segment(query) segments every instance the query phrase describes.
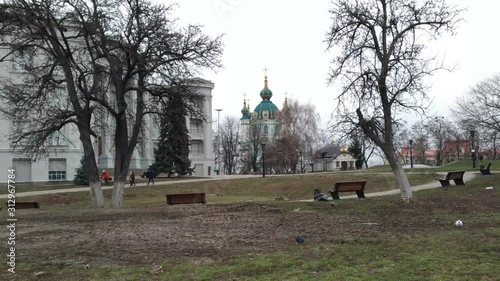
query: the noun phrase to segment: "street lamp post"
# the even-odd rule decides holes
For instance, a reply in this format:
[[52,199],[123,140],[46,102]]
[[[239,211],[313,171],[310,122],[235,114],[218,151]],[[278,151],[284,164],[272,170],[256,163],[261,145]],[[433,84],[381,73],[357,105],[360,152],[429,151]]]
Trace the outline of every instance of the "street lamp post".
[[472,159],[473,163],[473,167],[475,170],[476,166],[476,157],[475,157],[476,155],[474,143],[474,137],[476,132],[475,130],[471,130],[470,133],[472,138],[471,141],[472,142],[471,147]]
[[265,156],[264,158],[265,152],[265,143],[261,143],[262,153],[262,174],[264,178],[265,176]]
[[220,145],[221,143],[219,131],[220,131],[220,111],[222,111],[222,109],[216,109],[217,113],[218,111],[217,128],[217,142],[218,140],[217,149],[218,149],[217,154],[217,172],[218,176],[221,172],[220,169]]
[[301,162],[300,169],[300,173],[304,172],[303,171],[303,160],[302,156],[303,152],[302,150],[299,151]]
[[410,147],[410,167],[413,168],[413,159],[412,150],[412,146],[413,140],[410,139],[409,141]]

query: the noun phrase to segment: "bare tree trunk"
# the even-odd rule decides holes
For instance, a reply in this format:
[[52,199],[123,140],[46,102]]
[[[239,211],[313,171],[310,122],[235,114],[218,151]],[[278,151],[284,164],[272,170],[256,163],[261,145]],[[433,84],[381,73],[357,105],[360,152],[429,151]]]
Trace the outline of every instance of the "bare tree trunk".
[[81,126],[79,127],[80,135],[80,140],[82,144],[84,152],[84,159],[89,179],[90,191],[92,202],[94,207],[104,207],[104,200],[102,188],[97,165],[95,158],[95,153],[92,144],[90,136],[90,132],[85,127]]
[[124,116],[116,119],[115,151],[115,161],[114,165],[115,169],[114,174],[115,179],[113,188],[112,197],[112,208],[119,208],[121,205],[123,200],[124,188],[128,174],[129,166],[132,155],[134,148],[129,149],[128,137],[127,124],[127,120]]
[[96,181],[98,182],[92,181],[89,182],[90,188],[90,192],[92,200],[93,206],[96,207],[104,207],[104,202],[103,193],[100,180]]
[[405,173],[401,165],[397,160],[394,153],[389,153],[390,155],[386,154],[388,159],[388,161],[396,177],[401,194],[401,196],[403,199],[407,198],[411,200],[412,196],[412,191],[408,178]]
[[114,184],[112,196],[112,207],[114,208],[118,208],[121,206],[123,199],[124,189],[125,185],[125,181],[123,180],[117,180],[119,181],[115,181]]

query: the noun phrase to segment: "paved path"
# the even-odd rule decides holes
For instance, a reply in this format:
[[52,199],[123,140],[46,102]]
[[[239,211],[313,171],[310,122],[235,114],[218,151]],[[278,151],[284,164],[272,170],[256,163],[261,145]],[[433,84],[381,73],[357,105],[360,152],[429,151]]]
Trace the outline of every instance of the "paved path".
[[[442,187],[439,181],[436,181],[438,180],[425,184],[414,186],[412,188],[412,192],[414,192],[420,190],[437,188],[441,188]],[[365,193],[366,198],[378,196],[383,196],[396,194],[400,194],[400,189],[392,189],[394,190],[383,191],[381,192]],[[463,177],[464,182],[470,181],[471,180],[476,177],[477,173],[473,172],[465,172],[465,173]],[[350,195],[346,196],[340,196],[341,199],[356,198],[357,198],[357,195]],[[442,174],[444,176],[448,173],[444,172],[438,172],[438,174]],[[300,200],[305,202],[310,201],[315,201],[312,199],[308,199],[310,200]]]
[[[247,178],[258,178],[262,175],[233,175],[229,176],[224,175],[220,176],[214,176],[209,178],[189,179],[156,182],[155,186],[161,186],[173,184],[186,183],[220,180],[229,180]],[[50,194],[80,192],[88,192],[90,187],[78,187],[76,188],[57,189],[23,192],[17,192],[15,197],[22,196],[33,196]],[[429,183],[412,187],[414,192],[415,191],[426,189],[436,188],[441,186],[437,180]],[[399,189],[395,189],[381,192],[365,193],[366,197],[381,196],[401,193]],[[477,173],[469,172],[464,173],[464,182],[469,181],[475,177]],[[357,195],[350,195],[346,196],[341,196],[341,199],[353,198],[357,198]],[[0,194],[0,199],[4,199],[7,198],[8,194]],[[114,188],[111,186],[105,186],[101,188],[104,190]],[[139,183],[136,187],[145,186],[148,184],[146,183]],[[311,199],[306,200],[299,200],[302,201],[314,201]],[[316,175],[314,174],[303,174],[306,175]],[[446,175],[446,172],[441,174]],[[126,187],[129,188],[127,183]],[[282,176],[281,174],[276,176]]]

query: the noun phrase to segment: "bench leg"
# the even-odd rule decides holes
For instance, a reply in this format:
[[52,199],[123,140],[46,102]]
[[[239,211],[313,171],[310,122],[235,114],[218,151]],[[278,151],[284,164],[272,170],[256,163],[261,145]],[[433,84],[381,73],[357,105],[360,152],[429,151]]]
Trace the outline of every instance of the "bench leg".
[[446,189],[450,184],[449,180],[439,180],[442,186],[442,187]]
[[358,198],[366,198],[364,194],[364,191],[362,190],[360,191],[356,191]]
[[465,185],[465,184],[462,178],[458,179],[455,179],[454,181],[456,185]]
[[329,192],[331,193],[332,197],[332,199],[341,199],[339,197],[339,193],[334,191]]

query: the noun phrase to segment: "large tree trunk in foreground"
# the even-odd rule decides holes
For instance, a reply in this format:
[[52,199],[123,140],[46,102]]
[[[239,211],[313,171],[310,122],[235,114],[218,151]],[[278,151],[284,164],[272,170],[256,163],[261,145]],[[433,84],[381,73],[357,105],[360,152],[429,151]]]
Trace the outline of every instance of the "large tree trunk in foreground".
[[117,208],[121,206],[123,198],[125,183],[126,183],[131,159],[135,146],[137,142],[137,134],[133,135],[130,140],[132,149],[129,146],[127,124],[127,120],[124,115],[123,115],[116,119],[116,123],[115,148],[115,161],[114,165],[115,169],[114,174],[114,178],[115,178],[112,195],[112,207]]
[[118,208],[121,206],[123,199],[125,185],[125,181],[123,180],[118,180],[120,181],[115,181],[114,184],[112,196],[112,207],[114,208]]
[[81,140],[84,152],[84,158],[87,171],[89,178],[90,191],[92,202],[94,207],[104,207],[104,200],[102,188],[96,161],[94,151],[92,145],[90,134],[81,133],[87,130],[80,128],[80,140]]
[[404,171],[401,165],[398,161],[395,154],[391,154],[393,155],[388,156],[388,160],[391,167],[396,177],[397,182],[400,189],[401,197],[401,198],[405,199],[406,198],[411,199],[412,197],[412,189],[407,176]]

